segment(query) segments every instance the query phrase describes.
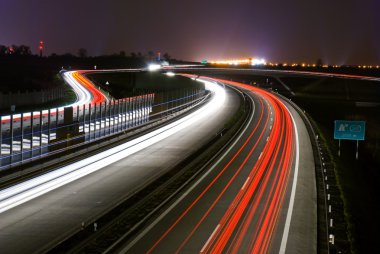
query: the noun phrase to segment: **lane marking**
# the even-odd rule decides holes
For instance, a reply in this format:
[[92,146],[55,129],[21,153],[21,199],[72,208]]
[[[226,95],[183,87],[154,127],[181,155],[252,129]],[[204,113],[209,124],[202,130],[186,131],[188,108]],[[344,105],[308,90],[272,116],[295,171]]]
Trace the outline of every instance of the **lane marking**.
[[244,190],[246,186],[247,185],[249,180],[250,180],[250,177],[248,177],[242,187],[241,190]]
[[295,169],[291,193],[288,210],[283,234],[280,248],[279,253],[284,254],[286,250],[286,247],[289,234],[290,226],[294,205],[295,195],[298,177],[299,165],[299,142],[298,131],[297,126],[293,117],[289,109],[285,106],[290,115],[292,119],[293,125],[295,129],[296,145],[296,160]]
[[205,249],[206,249],[216,233],[219,231],[220,225],[219,223],[216,228],[215,228],[213,232],[210,236],[201,250],[200,253],[204,253]]
[[[253,106],[253,111],[250,118],[248,123],[243,130],[235,140],[233,143],[226,151],[216,162],[213,166],[202,175],[192,186],[188,188],[186,192],[180,197],[159,216],[137,236],[125,247],[118,253],[125,253],[129,250],[139,241],[155,226],[181,202],[215,169],[227,155],[236,145],[240,140],[243,135],[247,130],[251,123],[255,114],[255,103],[252,98],[253,97],[248,96],[252,102]],[[108,253],[109,251],[111,249],[108,249]],[[107,250],[104,252],[107,253]]]

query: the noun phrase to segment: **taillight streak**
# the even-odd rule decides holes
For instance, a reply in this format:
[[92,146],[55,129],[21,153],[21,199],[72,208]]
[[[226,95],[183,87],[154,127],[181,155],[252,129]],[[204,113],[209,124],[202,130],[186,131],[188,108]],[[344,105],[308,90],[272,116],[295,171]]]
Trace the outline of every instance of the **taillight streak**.
[[[224,167],[212,181],[201,193],[191,204],[180,216],[165,232],[155,243],[148,251],[147,253],[151,253],[155,248],[170,232],[183,218],[196,204],[207,192],[223,174],[240,154],[242,150],[246,147],[248,143],[256,132],[263,117],[264,113],[263,104],[262,100],[260,100],[262,110],[261,110],[259,119],[258,123],[247,139],[235,154],[232,158]],[[181,245],[177,251],[178,253],[198,227],[201,223],[206,217],[211,209],[208,210],[200,221]],[[242,165],[235,173],[231,180],[230,179],[229,184],[233,181],[243,167]],[[265,121],[266,121],[265,127],[269,120],[269,116],[267,116]],[[260,137],[264,134],[265,128],[261,131]],[[245,164],[249,157],[248,155],[243,162]],[[224,193],[228,186],[225,186],[223,193]],[[257,140],[254,148],[257,146],[258,142]],[[216,203],[217,199],[214,203],[213,207]],[[221,197],[221,194],[218,196]]]
[[[146,253],[151,253],[184,218],[206,194],[225,172],[233,170],[234,174],[229,178],[227,183],[216,193],[216,197],[208,207],[199,220],[191,227],[189,232],[176,250],[179,254],[192,237],[209,216],[217,204],[236,179],[246,165],[248,161],[257,160],[249,170],[247,178],[231,200],[229,205],[209,237],[205,241],[200,253],[219,253],[223,252],[234,253],[241,251],[241,244],[245,241],[247,248],[243,251],[253,253],[268,253],[274,234],[279,227],[278,223],[288,189],[289,179],[294,163],[295,152],[294,137],[295,131],[290,113],[284,104],[276,97],[270,93],[245,84],[225,80],[209,78],[212,80],[245,89],[257,94],[261,105],[261,110],[258,122],[249,136],[222,169],[170,226]],[[262,151],[259,156],[253,154],[259,143],[263,144]],[[232,164],[240,156],[244,156],[244,160],[238,166]],[[252,140],[260,125],[263,126],[256,140]],[[250,141],[255,143],[252,147],[248,147],[249,151],[242,153]],[[269,136],[264,134],[269,131]],[[266,115],[263,110],[267,110]]]

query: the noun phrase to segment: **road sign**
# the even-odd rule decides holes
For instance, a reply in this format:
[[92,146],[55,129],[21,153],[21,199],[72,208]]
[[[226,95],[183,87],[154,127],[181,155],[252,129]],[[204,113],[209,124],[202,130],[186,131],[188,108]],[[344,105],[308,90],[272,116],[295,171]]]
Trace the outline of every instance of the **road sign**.
[[365,138],[365,121],[351,121],[339,120],[335,120],[334,135],[334,139],[345,140],[364,140]]

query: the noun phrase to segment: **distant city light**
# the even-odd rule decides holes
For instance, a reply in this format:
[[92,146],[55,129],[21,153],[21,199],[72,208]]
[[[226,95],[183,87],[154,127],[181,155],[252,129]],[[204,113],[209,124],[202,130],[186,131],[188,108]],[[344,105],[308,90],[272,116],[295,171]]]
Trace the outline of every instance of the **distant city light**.
[[251,65],[266,65],[266,63],[265,59],[252,59]]
[[236,65],[234,66],[241,65],[254,65],[252,66],[261,65],[266,65],[266,63],[265,59],[261,58],[262,59],[254,58],[245,58],[243,59],[239,59],[223,60],[213,61],[209,61],[210,64],[225,65]]
[[[316,63],[301,62],[299,63],[295,62],[291,63],[287,62],[266,62],[266,60],[262,58],[246,58],[242,59],[232,59],[228,60],[208,61],[211,65],[225,65],[236,66],[241,65],[245,66],[250,65],[255,66],[278,67],[311,68],[340,68],[345,67],[345,65],[331,64],[331,65]],[[380,69],[380,65],[357,65],[350,67],[355,67],[361,69]],[[201,62],[207,63],[206,59]]]

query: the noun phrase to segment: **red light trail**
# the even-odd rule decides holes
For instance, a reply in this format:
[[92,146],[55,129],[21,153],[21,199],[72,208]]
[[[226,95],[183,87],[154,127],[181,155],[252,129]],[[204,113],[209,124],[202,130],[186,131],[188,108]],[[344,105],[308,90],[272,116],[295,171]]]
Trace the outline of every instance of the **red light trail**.
[[[284,202],[292,169],[294,165],[295,151],[294,128],[292,118],[285,105],[276,97],[270,93],[241,83],[218,79],[209,79],[250,91],[258,96],[261,107],[258,123],[245,141],[217,175],[179,216],[152,246],[146,253],[153,253],[165,239],[197,205],[201,203],[203,198],[213,187],[222,175],[228,172],[235,172],[227,183],[219,192],[214,200],[196,223],[192,225],[185,238],[178,244],[175,253],[181,253],[195,236],[202,225],[213,213],[218,207],[218,203],[235,182],[237,177],[250,161],[255,161],[248,174],[246,179],[233,198],[228,201],[229,205],[203,245],[199,253],[221,253],[226,251],[230,253],[238,253],[242,251],[246,253],[268,253],[271,243],[275,233],[282,233],[283,226],[279,229],[278,224],[280,215],[284,208]],[[260,156],[254,158],[253,153],[257,151],[259,143],[265,143]],[[235,164],[239,155],[245,157],[237,168]],[[248,153],[242,155],[243,149],[249,149]],[[254,140],[254,145],[248,148],[248,144]],[[268,126],[271,131],[267,138]]]
[[72,75],[76,80],[92,94],[92,99],[90,103],[93,105],[94,104],[102,103],[107,101],[107,97],[98,89],[95,86],[91,81],[84,76],[85,73],[89,73],[89,71],[77,71],[72,74]]
[[[91,81],[84,76],[85,73],[88,73],[92,71],[73,71],[72,73],[71,71],[71,76],[76,80],[78,85],[82,86],[84,89],[88,91],[91,96],[91,99],[87,100],[84,104],[90,103],[92,105],[102,103],[108,101],[108,98],[98,89],[96,87]],[[50,113],[52,117],[58,113],[62,113],[64,108],[60,107],[62,108],[57,108],[51,109]],[[2,116],[1,121],[2,124],[8,123],[12,117],[8,116]],[[23,119],[26,120],[32,118],[31,113],[24,113]],[[13,120],[15,121],[20,119],[21,118],[21,114],[14,114]],[[47,117],[49,113],[45,111],[49,110],[42,110],[42,115],[43,117]],[[39,117],[40,113],[41,112],[37,111],[33,113],[33,117]],[[73,106],[75,103],[72,105],[68,105],[67,107]]]

